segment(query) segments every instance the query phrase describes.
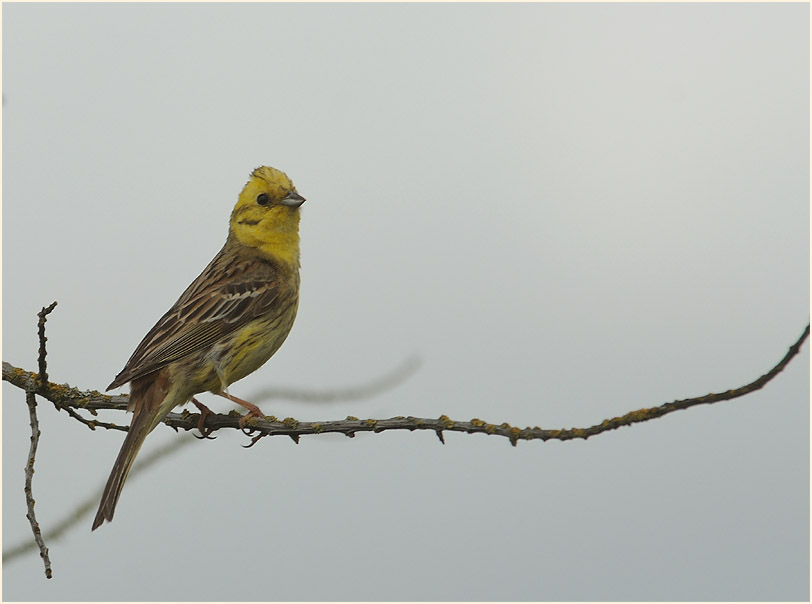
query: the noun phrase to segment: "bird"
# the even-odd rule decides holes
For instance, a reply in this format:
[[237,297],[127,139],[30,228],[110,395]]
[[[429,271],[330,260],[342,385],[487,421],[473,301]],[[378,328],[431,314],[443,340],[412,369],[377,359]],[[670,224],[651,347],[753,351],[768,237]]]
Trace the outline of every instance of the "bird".
[[243,418],[262,415],[256,406],[229,394],[227,387],[258,369],[270,359],[287,338],[297,314],[300,280],[299,222],[301,205],[305,202],[286,173],[271,167],[262,166],[255,169],[239,195],[230,217],[228,237],[221,250],[144,337],[122,370],[108,387],[108,391],[130,383],[129,409],[133,414],[129,429],[107,482],[91,530],[112,519],[125,482],[136,456],[146,437],[172,409],[192,401],[203,409],[193,396],[206,391],[222,396],[250,410]]

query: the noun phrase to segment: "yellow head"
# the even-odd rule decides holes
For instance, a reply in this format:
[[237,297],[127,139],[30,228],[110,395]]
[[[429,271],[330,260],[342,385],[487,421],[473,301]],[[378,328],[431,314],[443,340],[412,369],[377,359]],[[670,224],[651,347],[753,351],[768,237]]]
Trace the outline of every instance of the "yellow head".
[[241,192],[231,215],[229,238],[235,237],[239,243],[258,250],[265,255],[291,263],[298,263],[299,251],[299,242],[298,229],[300,213],[299,208],[305,199],[298,194],[292,182],[285,173],[270,167],[262,166],[252,172],[250,179]]

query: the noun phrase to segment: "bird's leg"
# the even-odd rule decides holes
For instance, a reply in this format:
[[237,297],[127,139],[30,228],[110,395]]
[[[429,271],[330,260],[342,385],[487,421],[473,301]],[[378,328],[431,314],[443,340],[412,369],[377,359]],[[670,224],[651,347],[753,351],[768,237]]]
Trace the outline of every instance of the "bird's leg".
[[247,420],[251,417],[264,418],[264,415],[258,407],[252,403],[246,401],[230,394],[226,390],[214,393],[225,398],[249,410],[247,411],[249,412],[242,416],[238,423],[241,428],[243,428]]
[[200,412],[200,418],[197,427],[201,434],[201,436],[195,438],[204,439],[215,439],[215,437],[210,436],[212,429],[208,429],[204,427],[206,418],[210,415],[216,415],[208,407],[201,403],[194,397],[190,400],[198,409]]

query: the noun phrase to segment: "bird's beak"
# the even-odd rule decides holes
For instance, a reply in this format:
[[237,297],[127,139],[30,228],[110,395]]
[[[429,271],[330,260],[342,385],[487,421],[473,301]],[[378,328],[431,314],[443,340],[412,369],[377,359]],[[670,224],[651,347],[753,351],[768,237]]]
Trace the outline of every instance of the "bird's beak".
[[303,197],[294,191],[283,198],[279,203],[286,206],[297,208],[303,204],[307,200]]

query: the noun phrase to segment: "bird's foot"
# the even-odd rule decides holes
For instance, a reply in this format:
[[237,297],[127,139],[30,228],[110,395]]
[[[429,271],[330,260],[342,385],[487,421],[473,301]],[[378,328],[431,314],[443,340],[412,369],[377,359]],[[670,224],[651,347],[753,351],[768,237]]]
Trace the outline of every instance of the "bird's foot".
[[209,415],[216,415],[208,407],[198,401],[192,397],[191,402],[197,407],[200,412],[200,418],[197,427],[201,434],[200,436],[195,435],[196,438],[201,439],[214,439],[217,437],[210,436],[214,429],[204,427],[206,419]]
[[255,417],[261,419],[265,417],[259,408],[254,404],[229,394],[230,393],[224,391],[217,394],[249,410],[248,412],[242,416],[238,422],[239,427],[243,429],[250,418]]

